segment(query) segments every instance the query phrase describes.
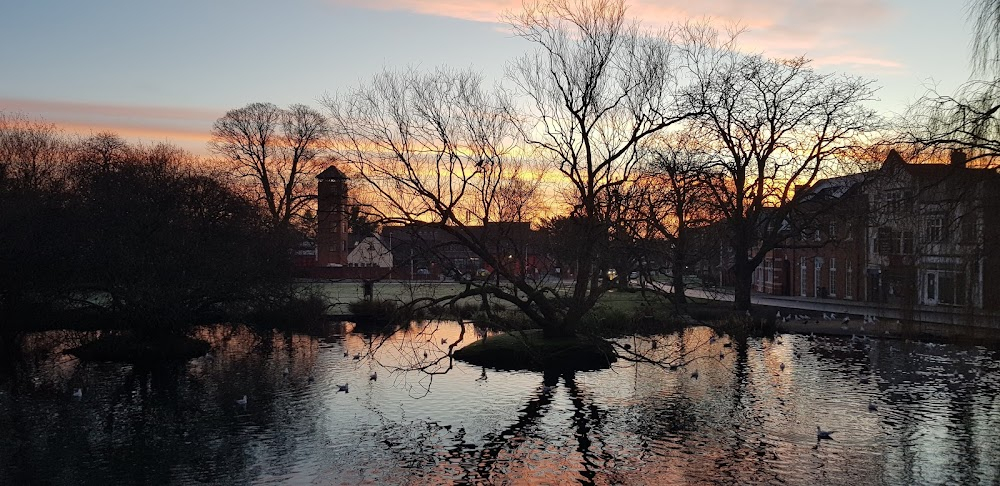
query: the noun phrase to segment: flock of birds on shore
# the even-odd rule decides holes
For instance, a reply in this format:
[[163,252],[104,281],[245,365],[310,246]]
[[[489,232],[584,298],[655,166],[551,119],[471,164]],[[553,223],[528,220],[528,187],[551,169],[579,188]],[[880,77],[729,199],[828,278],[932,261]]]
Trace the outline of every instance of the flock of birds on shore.
[[[796,321],[800,321],[804,324],[809,324],[809,322],[814,321],[817,323],[824,321],[837,321],[838,319],[842,322],[843,326],[847,326],[852,320],[849,314],[845,314],[842,318],[835,313],[822,313],[822,320],[808,315],[792,314],[782,315],[779,309],[776,314],[776,319],[786,323]],[[873,315],[862,315],[862,325],[873,325],[880,322],[879,318]]]

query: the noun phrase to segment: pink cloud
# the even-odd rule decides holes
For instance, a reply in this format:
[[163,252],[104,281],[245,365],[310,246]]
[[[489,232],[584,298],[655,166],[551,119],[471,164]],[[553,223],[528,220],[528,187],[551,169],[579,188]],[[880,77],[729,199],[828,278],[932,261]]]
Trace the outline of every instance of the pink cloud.
[[[629,3],[629,14],[654,28],[692,19],[708,19],[720,27],[738,24],[747,30],[741,41],[745,49],[780,57],[805,56],[816,60],[817,65],[869,66],[897,68],[899,63],[879,57],[878,46],[852,45],[849,32],[859,28],[876,28],[894,16],[887,0],[721,0],[694,2],[687,0],[634,0]],[[522,0],[328,0],[335,5],[389,11],[405,11],[419,14],[441,16],[488,23],[502,23],[501,16],[506,12],[517,11],[521,8]],[[849,50],[855,54],[844,56],[842,50]]]

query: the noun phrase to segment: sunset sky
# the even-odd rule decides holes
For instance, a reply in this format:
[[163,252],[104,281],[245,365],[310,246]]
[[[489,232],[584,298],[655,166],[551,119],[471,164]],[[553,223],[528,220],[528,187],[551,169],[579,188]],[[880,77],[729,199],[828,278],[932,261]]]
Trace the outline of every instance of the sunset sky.
[[[505,63],[532,48],[528,43],[513,37],[499,18],[506,11],[518,11],[521,0],[291,0],[280,2],[257,0],[182,0],[151,2],[130,0],[34,1],[6,2],[0,16],[0,110],[44,118],[70,131],[87,134],[105,129],[148,142],[169,141],[202,155],[212,122],[227,110],[260,100],[278,104],[303,103],[319,107],[319,98],[353,88],[383,68],[449,66],[476,69],[499,81]],[[969,77],[969,26],[964,0],[634,0],[629,13],[654,27],[673,21],[708,18],[722,25],[738,21],[748,29],[741,42],[745,48],[783,57],[803,55],[814,60],[814,66],[873,78],[881,88],[875,108],[886,114],[900,112],[932,86],[947,93]]]

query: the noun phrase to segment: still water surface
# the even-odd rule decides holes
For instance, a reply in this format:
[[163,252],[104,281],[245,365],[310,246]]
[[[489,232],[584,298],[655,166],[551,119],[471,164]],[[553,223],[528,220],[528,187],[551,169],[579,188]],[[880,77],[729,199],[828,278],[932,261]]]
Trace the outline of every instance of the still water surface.
[[[236,325],[205,328],[201,334],[213,343],[212,354],[186,363],[152,369],[109,363],[82,363],[61,351],[95,337],[95,333],[55,332],[32,334],[0,356],[0,484],[540,484],[1000,484],[1000,366],[995,348],[948,344],[787,335],[732,343],[701,326],[656,339],[626,338],[637,351],[661,356],[685,351],[699,358],[675,372],[650,365],[619,362],[613,369],[564,375],[484,370],[447,359],[448,347],[461,347],[482,334],[454,323],[435,323],[389,337],[356,332],[351,325],[333,325],[318,335],[253,331]],[[816,426],[833,431],[834,440],[817,441]]]

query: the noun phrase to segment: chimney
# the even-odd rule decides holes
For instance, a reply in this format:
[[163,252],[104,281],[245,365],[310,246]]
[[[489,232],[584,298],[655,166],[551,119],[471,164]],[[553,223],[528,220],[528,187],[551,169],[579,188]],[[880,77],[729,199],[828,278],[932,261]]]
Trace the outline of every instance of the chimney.
[[950,152],[950,164],[954,167],[961,168],[965,168],[967,161],[967,157],[964,151],[955,149]]

